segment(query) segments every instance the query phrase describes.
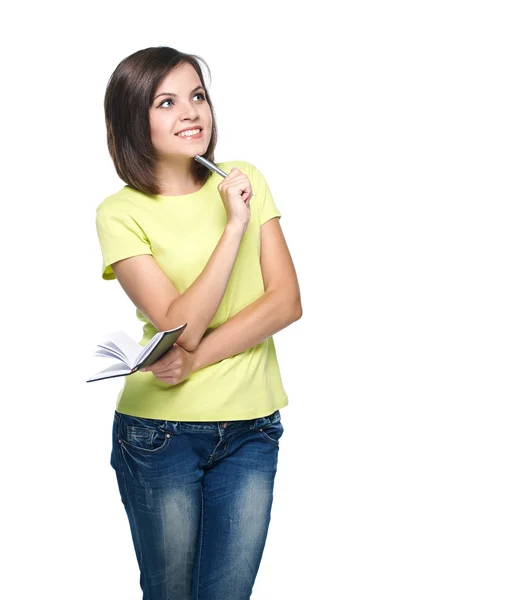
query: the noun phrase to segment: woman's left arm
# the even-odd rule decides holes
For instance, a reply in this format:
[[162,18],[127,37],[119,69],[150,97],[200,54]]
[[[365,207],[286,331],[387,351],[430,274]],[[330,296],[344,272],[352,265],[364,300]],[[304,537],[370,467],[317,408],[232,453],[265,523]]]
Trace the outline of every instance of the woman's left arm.
[[204,336],[193,354],[192,372],[237,354],[262,342],[274,334],[302,317],[302,308],[298,280],[292,259],[279,222],[279,218],[275,217],[264,223],[260,228],[260,260],[265,291],[263,295],[210,333]]

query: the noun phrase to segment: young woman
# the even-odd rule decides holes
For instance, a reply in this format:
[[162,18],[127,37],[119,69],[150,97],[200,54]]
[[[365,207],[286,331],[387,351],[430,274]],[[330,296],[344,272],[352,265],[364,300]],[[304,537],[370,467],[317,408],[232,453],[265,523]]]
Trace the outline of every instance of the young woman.
[[136,315],[143,323],[142,346],[157,332],[188,324],[171,351],[144,372],[136,372],[125,379],[114,414],[111,462],[117,477],[121,498],[127,513],[139,568],[144,600],[249,600],[262,555],[269,525],[280,438],[283,432],[280,410],[289,403],[281,379],[272,335],[302,317],[300,294],[295,270],[279,222],[280,214],[263,175],[253,164],[240,160],[216,163],[227,175],[226,179],[194,160],[196,154],[214,162],[217,133],[214,111],[197,57],[165,46],[140,50],[121,61],[109,80],[104,101],[108,148],[118,174],[126,185],[98,205],[96,226],[103,257],[102,278],[116,279],[136,307]]

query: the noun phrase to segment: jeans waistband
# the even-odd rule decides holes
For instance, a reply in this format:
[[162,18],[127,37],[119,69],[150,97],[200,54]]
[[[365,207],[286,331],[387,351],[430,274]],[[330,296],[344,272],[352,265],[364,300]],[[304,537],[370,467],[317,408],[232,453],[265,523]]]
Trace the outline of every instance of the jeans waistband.
[[220,421],[180,421],[151,419],[123,414],[115,410],[114,418],[119,423],[122,418],[129,420],[138,421],[164,428],[168,425],[176,426],[179,425],[180,429],[199,430],[218,430],[219,427],[225,428],[239,424],[250,429],[263,426],[269,423],[276,423],[281,421],[280,411],[277,410],[270,414],[264,416],[246,420]]

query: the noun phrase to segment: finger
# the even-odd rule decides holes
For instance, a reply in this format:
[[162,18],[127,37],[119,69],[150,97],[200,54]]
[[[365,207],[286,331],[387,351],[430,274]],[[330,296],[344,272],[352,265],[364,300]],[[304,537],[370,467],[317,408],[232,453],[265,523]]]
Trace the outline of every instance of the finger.
[[228,183],[234,179],[235,178],[243,174],[238,169],[233,167],[226,177],[222,179],[222,180],[219,184],[220,186],[225,185],[227,181]]
[[157,370],[153,370],[153,374],[156,376],[175,376],[181,373],[183,369],[179,368],[173,367],[170,368],[168,367]]
[[179,382],[179,378],[175,377],[163,376],[159,376],[158,379],[169,385],[175,385]]
[[[250,185],[250,181],[244,176],[239,176],[241,177],[236,177],[229,181],[225,180],[220,184],[219,183],[218,189],[221,191],[227,191],[231,189],[235,189],[239,188],[246,189],[247,186]],[[221,184],[224,183],[224,185]]]
[[248,179],[248,176],[237,168],[232,168],[232,169],[228,175],[222,180],[221,184],[223,183],[236,181],[241,178],[246,179]]
[[158,371],[166,368],[175,363],[177,359],[179,359],[180,355],[179,348],[173,347],[166,355],[145,368],[141,369],[141,371]]
[[148,365],[145,367],[140,370],[142,371],[152,371],[152,370],[160,368],[162,365],[161,358],[160,360],[155,362],[150,365]]
[[240,196],[244,201],[252,195],[252,190],[250,182],[245,181],[241,181],[236,183],[231,187],[227,189],[233,192]]
[[183,362],[180,356],[174,358],[174,360],[168,360],[164,362],[155,367],[156,363],[149,368],[155,372],[159,372],[166,371],[170,369],[177,369],[183,367]]

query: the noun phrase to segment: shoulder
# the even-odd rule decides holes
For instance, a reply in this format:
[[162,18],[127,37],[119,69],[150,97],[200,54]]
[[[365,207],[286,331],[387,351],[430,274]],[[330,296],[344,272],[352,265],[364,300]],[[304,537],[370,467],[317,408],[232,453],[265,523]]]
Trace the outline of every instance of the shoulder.
[[143,195],[142,193],[127,186],[125,186],[118,191],[106,197],[97,205],[96,210],[97,215],[109,214],[109,213],[114,212],[125,211],[137,205],[137,197]]

